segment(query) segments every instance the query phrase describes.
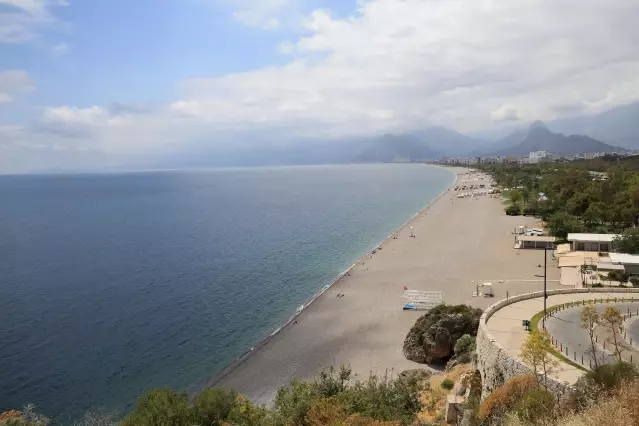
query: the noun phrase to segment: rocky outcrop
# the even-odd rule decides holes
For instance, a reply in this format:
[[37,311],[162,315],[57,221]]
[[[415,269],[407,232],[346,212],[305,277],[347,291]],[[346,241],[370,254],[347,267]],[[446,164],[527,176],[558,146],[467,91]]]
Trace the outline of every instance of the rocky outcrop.
[[476,336],[482,310],[474,309],[466,305],[459,305],[453,306],[439,305],[418,319],[406,337],[403,348],[404,355],[409,359],[421,363],[438,363],[447,361],[453,354],[456,342],[464,335]]

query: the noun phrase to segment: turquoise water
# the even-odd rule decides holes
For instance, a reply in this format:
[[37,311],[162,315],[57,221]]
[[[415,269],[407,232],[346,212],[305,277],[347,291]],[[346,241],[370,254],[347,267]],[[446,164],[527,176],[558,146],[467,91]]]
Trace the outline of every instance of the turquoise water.
[[300,305],[417,212],[455,180],[448,170],[420,165],[353,165],[130,173],[90,175],[0,176],[0,361],[0,410],[34,403],[58,424],[66,424],[89,409],[104,408],[126,412],[142,390],[163,385],[195,391],[229,363],[286,321]]

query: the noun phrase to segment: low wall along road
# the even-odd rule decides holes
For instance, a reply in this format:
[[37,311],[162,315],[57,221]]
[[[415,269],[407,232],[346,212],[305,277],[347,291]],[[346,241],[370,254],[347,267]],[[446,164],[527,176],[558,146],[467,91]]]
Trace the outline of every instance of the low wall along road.
[[[519,359],[520,347],[529,334],[522,325],[522,320],[529,320],[536,314],[543,311],[543,291],[519,295],[500,301],[488,307],[481,316],[477,339],[477,367],[482,377],[482,398],[484,398],[511,377],[521,374],[530,374],[532,370]],[[607,288],[577,289],[548,290],[547,307],[585,300],[616,298],[634,299],[639,303],[639,289],[629,288],[611,289]],[[561,361],[558,372],[549,379],[549,388],[558,393],[562,393],[573,384],[582,375],[584,370]]]

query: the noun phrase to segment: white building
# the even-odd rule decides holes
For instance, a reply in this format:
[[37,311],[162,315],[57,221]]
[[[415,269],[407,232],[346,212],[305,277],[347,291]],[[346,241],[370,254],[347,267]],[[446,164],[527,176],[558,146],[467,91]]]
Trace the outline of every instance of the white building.
[[534,164],[550,159],[550,154],[546,151],[537,151],[535,152],[530,152],[529,155],[528,161],[530,164]]
[[568,233],[567,239],[571,244],[572,251],[585,251],[608,252],[614,251],[613,239],[619,235],[613,234],[601,234],[579,233]]

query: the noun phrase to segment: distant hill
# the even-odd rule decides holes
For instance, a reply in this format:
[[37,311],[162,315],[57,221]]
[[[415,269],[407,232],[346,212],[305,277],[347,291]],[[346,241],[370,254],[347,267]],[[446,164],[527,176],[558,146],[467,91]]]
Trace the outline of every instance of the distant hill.
[[353,158],[354,162],[401,162],[426,161],[436,159],[441,156],[440,152],[432,149],[420,140],[420,138],[414,135],[402,135],[386,134],[373,140],[367,148]]
[[599,114],[588,116],[582,116],[566,118],[553,121],[548,123],[549,129],[566,134],[580,134],[587,135],[610,144],[633,150],[639,149],[639,102],[635,102],[627,105],[620,106]]
[[472,138],[450,129],[443,127],[431,127],[420,131],[408,134],[386,134],[380,137],[372,139],[370,142],[363,144],[364,148],[353,160],[359,162],[401,162],[433,160],[445,156],[465,155],[469,152],[483,148],[489,145],[488,141]]
[[558,133],[552,133],[544,123],[539,121],[534,123],[530,126],[524,139],[516,143],[517,138],[522,137],[521,133],[511,134],[508,141],[502,140],[502,143],[515,143],[514,145],[493,151],[492,155],[501,155],[505,156],[510,155],[525,155],[535,151],[546,151],[560,155],[567,155],[594,152],[622,152],[626,150],[605,143],[588,136],[578,135],[572,135],[568,136]]
[[435,151],[439,151],[442,155],[451,156],[463,155],[475,151],[481,150],[490,145],[489,141],[481,139],[469,137],[454,130],[443,127],[431,127],[413,134],[424,144]]

